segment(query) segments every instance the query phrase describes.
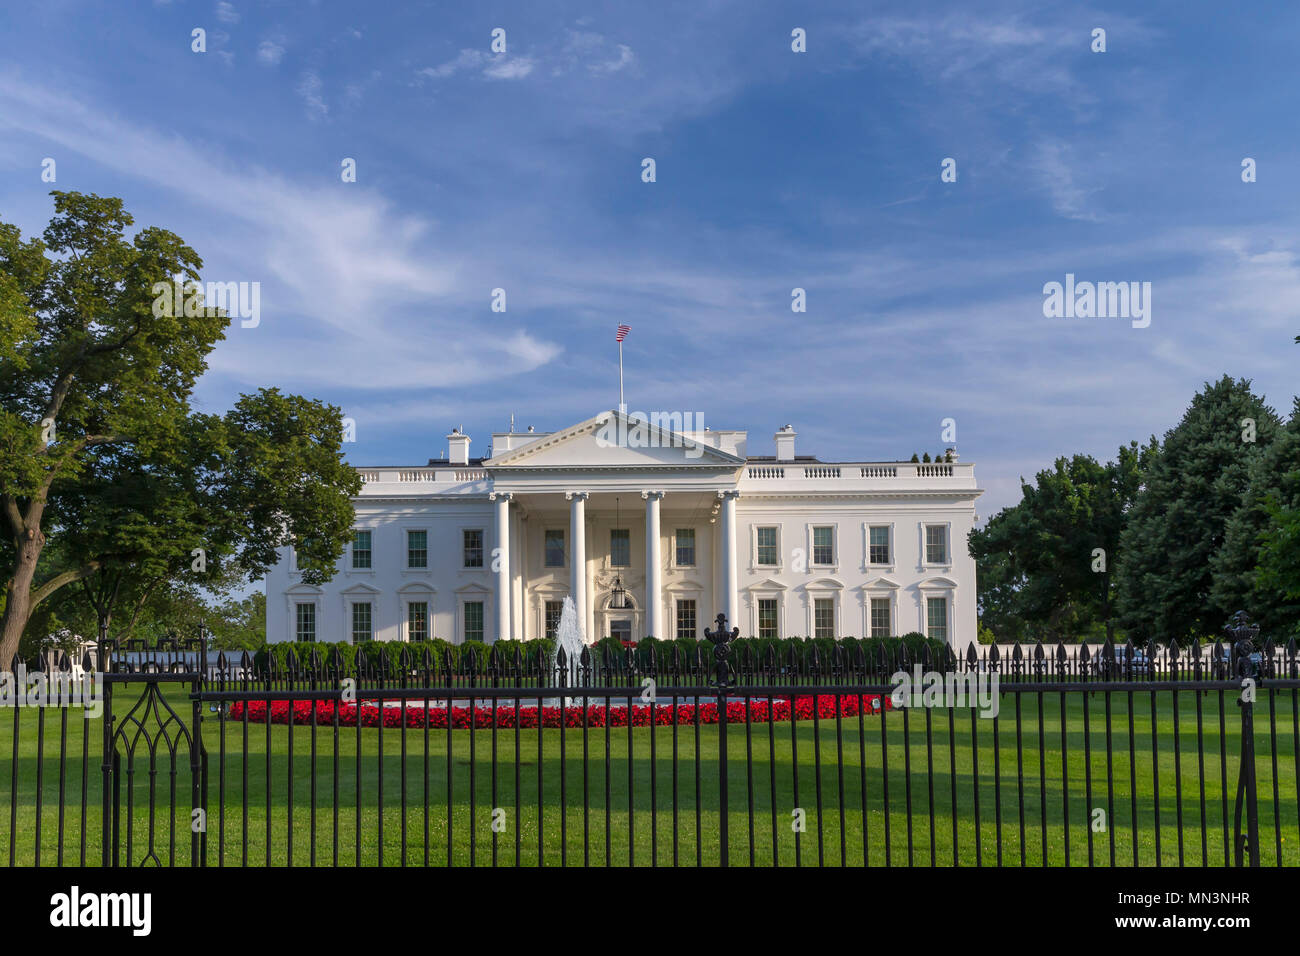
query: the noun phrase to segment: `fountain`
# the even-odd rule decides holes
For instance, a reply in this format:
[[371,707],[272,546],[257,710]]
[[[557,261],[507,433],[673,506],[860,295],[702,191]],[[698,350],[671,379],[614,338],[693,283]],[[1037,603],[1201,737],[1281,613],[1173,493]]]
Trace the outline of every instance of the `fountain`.
[[[563,649],[566,660],[566,673],[562,679],[564,683],[572,683],[574,678],[578,673],[577,662],[585,646],[580,625],[577,618],[576,608],[571,597],[566,597],[562,609],[556,637],[556,646],[552,658],[552,675],[557,672],[559,651]],[[566,698],[564,705],[570,703]]]

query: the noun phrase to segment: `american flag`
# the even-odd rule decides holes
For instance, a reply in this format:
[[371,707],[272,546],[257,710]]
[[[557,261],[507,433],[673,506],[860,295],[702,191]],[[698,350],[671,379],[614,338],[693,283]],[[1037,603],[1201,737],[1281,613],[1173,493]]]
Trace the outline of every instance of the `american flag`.
[[616,342],[622,343],[631,330],[631,326],[621,324],[617,327],[616,338]]

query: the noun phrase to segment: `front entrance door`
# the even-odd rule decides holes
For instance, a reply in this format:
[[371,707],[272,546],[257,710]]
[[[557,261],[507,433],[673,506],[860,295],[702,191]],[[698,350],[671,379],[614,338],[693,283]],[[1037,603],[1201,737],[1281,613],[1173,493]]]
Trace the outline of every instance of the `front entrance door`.
[[610,636],[617,638],[623,641],[631,641],[632,637],[632,623],[630,618],[624,618],[620,619],[611,619],[609,623]]

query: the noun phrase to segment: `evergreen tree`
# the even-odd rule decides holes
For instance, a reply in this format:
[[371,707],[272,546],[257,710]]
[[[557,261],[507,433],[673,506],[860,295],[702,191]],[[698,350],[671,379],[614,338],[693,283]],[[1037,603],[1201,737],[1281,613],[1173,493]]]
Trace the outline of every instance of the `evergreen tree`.
[[1300,561],[1286,556],[1287,527],[1300,513],[1300,397],[1293,402],[1290,420],[1251,465],[1249,484],[1243,499],[1227,524],[1224,543],[1214,561],[1213,598],[1220,608],[1245,609],[1261,627],[1263,635],[1281,643],[1300,628]]
[[1225,377],[1197,394],[1179,424],[1169,432],[1151,459],[1121,538],[1116,571],[1121,622],[1135,640],[1180,640],[1218,633],[1235,607],[1217,601],[1213,593],[1215,558],[1224,542],[1226,527],[1246,495],[1254,462],[1269,448],[1281,425],[1275,412],[1250,390],[1250,381]]

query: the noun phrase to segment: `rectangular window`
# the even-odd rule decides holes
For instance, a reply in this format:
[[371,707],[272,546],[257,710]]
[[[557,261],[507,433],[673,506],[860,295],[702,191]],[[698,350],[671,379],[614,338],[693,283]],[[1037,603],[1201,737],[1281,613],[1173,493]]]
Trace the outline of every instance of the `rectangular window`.
[[546,601],[544,611],[544,636],[548,639],[555,639],[557,635],[563,608],[563,603],[559,601]]
[[424,641],[429,639],[429,619],[427,602],[408,602],[408,620],[407,637],[408,641]]
[[947,606],[947,599],[943,597],[927,597],[927,636],[933,639],[947,641],[948,637]]
[[778,600],[774,599],[758,599],[758,629],[760,638],[778,638],[777,615]]
[[756,564],[766,566],[774,566],[778,564],[777,527],[760,527],[756,529]]
[[814,603],[814,638],[835,637],[834,618],[834,600],[830,598],[815,598]]
[[544,535],[544,557],[545,567],[552,568],[562,568],[566,566],[565,545],[565,531],[561,529],[546,529]]
[[942,525],[926,525],[926,563],[931,564],[947,564],[947,527]]
[[695,530],[691,528],[676,529],[675,566],[680,567],[694,567],[696,563],[696,545]]
[[314,603],[297,603],[296,608],[296,641],[316,641],[316,607]]
[[372,532],[367,530],[355,530],[352,548],[352,569],[372,569],[372,554],[371,550]]
[[373,639],[371,611],[373,606],[368,602],[353,602],[352,607],[352,624],[351,635],[353,644],[369,641]]
[[484,635],[484,604],[480,601],[464,603],[464,640],[483,641]]
[[891,565],[890,552],[890,526],[870,526],[869,531],[869,551],[868,560],[871,565]]
[[463,559],[465,568],[480,568],[484,567],[483,540],[483,531],[479,529],[466,529],[463,533]]
[[414,569],[427,568],[428,553],[427,548],[427,532],[423,530],[408,530],[407,534],[408,562],[407,567]]
[[812,558],[815,565],[827,566],[834,565],[833,528],[829,526],[819,526],[812,529],[813,535]]
[[698,639],[696,628],[696,601],[692,599],[679,599],[676,603],[676,638],[681,639]]
[[614,567],[630,567],[630,531],[626,529],[611,529],[610,536],[610,564]]
[[892,628],[891,621],[891,602],[889,598],[878,598],[872,597],[870,605],[870,637],[890,637]]

